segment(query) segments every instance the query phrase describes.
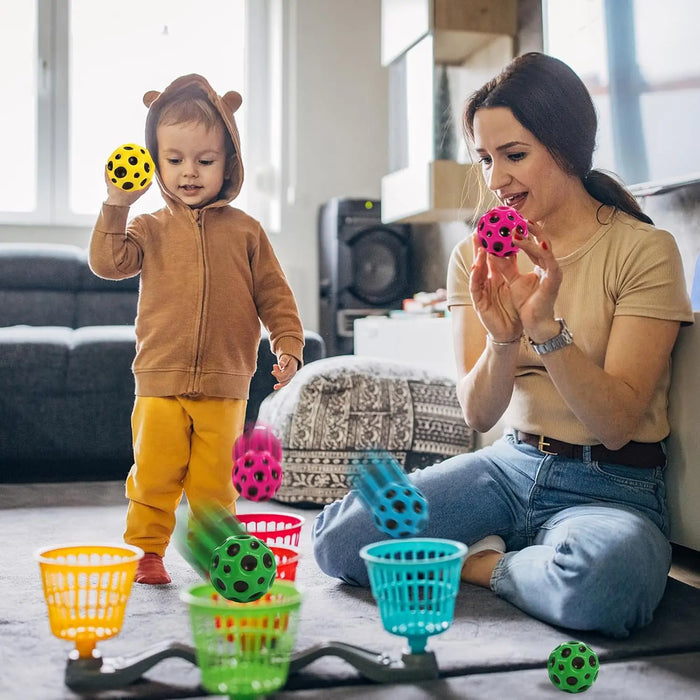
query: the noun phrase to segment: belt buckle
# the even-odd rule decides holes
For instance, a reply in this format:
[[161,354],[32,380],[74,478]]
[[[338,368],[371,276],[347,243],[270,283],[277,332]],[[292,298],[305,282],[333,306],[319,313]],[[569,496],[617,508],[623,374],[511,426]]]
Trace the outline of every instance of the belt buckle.
[[538,443],[537,447],[539,451],[545,454],[552,455],[556,455],[559,453],[549,451],[544,448],[549,447],[550,443],[545,441],[545,435],[538,435]]

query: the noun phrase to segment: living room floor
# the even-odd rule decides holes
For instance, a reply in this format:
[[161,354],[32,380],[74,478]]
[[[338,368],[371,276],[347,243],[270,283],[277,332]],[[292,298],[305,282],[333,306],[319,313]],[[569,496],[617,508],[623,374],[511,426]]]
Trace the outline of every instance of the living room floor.
[[[412,683],[369,685],[355,677],[353,667],[333,657],[308,672],[300,670],[287,689],[279,693],[280,700],[373,698],[384,700],[395,698],[467,697],[494,700],[505,697],[544,698],[559,694],[538,664],[560,640],[561,632],[510,609],[509,604],[476,588],[458,600],[461,607],[450,632],[452,637],[433,640],[443,676],[437,680]],[[656,700],[660,697],[698,697],[700,660],[699,619],[700,552],[674,545],[671,576],[687,586],[670,583],[664,605],[652,627],[629,640],[611,640],[595,637],[591,642],[606,659],[606,681],[597,683],[599,696],[633,700]],[[0,639],[0,646],[14,655],[0,676],[0,697],[46,698],[75,696],[60,682],[66,661],[58,643],[46,631],[44,602],[40,596],[27,596],[21,585],[31,570],[34,592],[39,587],[34,563],[23,557],[19,572],[2,577],[8,591],[7,612],[18,611],[3,629],[3,635],[14,642],[8,646]],[[299,649],[309,649],[338,625],[328,626],[328,619],[342,619],[344,640],[364,648],[365,644],[384,646],[386,630],[367,631],[368,621],[376,622],[376,611],[369,592],[341,589],[331,581],[316,578],[318,572],[311,563],[303,573],[302,585],[314,584],[314,604],[300,624]],[[33,529],[18,511],[16,518],[8,510],[37,510],[89,505],[94,518],[95,506],[118,506],[105,510],[106,530],[112,532],[121,521],[124,498],[122,482],[78,482],[67,488],[59,484],[7,484],[0,488],[0,507],[14,542]],[[190,639],[184,613],[167,619],[161,615],[164,600],[170,609],[178,591],[138,590],[131,601],[131,613],[122,634],[109,645],[119,653],[132,653],[131,643],[135,630],[144,629],[155,639]],[[187,663],[153,668],[145,682],[134,685],[132,697],[191,697],[198,681],[196,669]],[[185,562],[176,557],[171,560],[181,586],[197,578]],[[76,532],[84,517],[65,512],[66,531]],[[34,545],[46,532],[47,521],[42,520],[43,526],[35,528]],[[4,689],[30,687],[38,693],[4,693]],[[33,675],[26,675],[28,658],[32,658]],[[41,618],[43,625],[27,626],[27,621]],[[385,649],[393,649],[394,639],[389,637]],[[506,619],[508,627],[507,635],[499,625]]]
[[[66,501],[66,495],[63,490],[58,498],[54,484],[46,483],[35,483],[33,484],[4,484],[0,492],[0,508],[4,508],[58,505],[57,498],[61,505],[72,505]],[[672,565],[668,575],[695,588],[700,588],[700,552],[677,544],[672,544]],[[85,502],[85,498],[94,503],[124,503],[120,485],[113,482],[81,482],[79,492],[76,496],[76,502]]]

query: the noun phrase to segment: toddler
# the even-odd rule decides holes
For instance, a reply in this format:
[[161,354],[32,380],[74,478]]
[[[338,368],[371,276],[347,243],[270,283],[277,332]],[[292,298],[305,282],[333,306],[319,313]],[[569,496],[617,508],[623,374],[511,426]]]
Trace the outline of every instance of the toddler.
[[240,140],[234,114],[243,102],[240,94],[233,91],[219,97],[204,77],[193,74],[178,78],[161,93],[152,90],[143,97],[148,109],[145,141],[156,165],[155,177],[166,204],[161,210],[127,221],[130,207],[145,191],[123,191],[106,178],[108,194],[91,235],[89,255],[90,268],[100,277],[119,280],[141,274],[136,326],[135,401],[132,417],[134,462],[125,484],[129,501],[124,540],[145,550],[135,576],[136,583],[163,584],[171,582],[162,560],[175,525],[175,512],[184,491],[192,513],[213,502],[235,513],[236,491],[231,482],[232,446],[243,430],[250,380],[255,371],[261,323],[267,328],[277,361],[272,370],[278,389],[289,383],[302,363],[303,330],[294,297],[269,240],[258,221],[231,205],[244,182]]

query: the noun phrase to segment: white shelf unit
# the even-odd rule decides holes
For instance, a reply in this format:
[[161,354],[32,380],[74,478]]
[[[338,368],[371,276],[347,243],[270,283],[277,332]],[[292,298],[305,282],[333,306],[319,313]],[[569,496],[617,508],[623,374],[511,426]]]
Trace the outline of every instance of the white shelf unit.
[[447,318],[418,316],[412,317],[367,317],[356,319],[354,323],[354,354],[363,356],[409,363],[419,367],[432,370],[456,380],[456,372],[451,331],[451,319]]

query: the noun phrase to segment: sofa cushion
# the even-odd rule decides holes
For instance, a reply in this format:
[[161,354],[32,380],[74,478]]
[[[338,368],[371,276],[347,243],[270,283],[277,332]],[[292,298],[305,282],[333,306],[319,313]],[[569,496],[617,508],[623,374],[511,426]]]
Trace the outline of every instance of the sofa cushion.
[[0,245],[0,326],[11,326],[19,324],[28,324],[36,326],[74,326],[76,298],[80,283],[83,253],[78,246],[22,243],[8,243]]
[[0,245],[0,326],[27,324],[34,326],[65,326],[75,328],[94,325],[133,325],[135,320],[139,285],[139,276],[117,281],[99,278],[89,268],[86,250],[76,246],[56,244],[7,243]]
[[[111,325],[134,325],[136,316],[138,292],[123,292],[117,290],[113,291],[82,291],[76,298],[75,327]],[[111,283],[116,286],[119,282]]]
[[3,289],[38,289],[76,291],[80,288],[82,269],[85,263],[85,252],[80,248],[72,245],[35,243],[3,243],[0,247],[0,282]]
[[407,364],[352,356],[341,356],[319,360],[303,367],[288,387],[266,398],[260,406],[259,422],[270,426],[280,440],[283,452],[283,482],[275,497],[278,501],[300,505],[323,505],[343,496],[348,491],[348,476],[379,450],[388,453],[408,472],[439,462],[444,459],[474,449],[474,432],[466,426],[457,400],[455,380]]
[[76,311],[76,293],[72,291],[46,290],[42,289],[28,290],[0,289],[0,327],[6,327],[27,324],[33,326],[52,326],[73,327]]
[[14,389],[27,393],[44,393],[49,394],[111,392],[126,391],[133,394],[133,377],[131,367],[135,354],[135,335],[133,326],[96,326],[77,329],[62,327],[38,327],[21,325],[0,329],[0,357],[4,358],[0,366],[0,384],[7,389]]
[[81,291],[77,298],[74,327],[79,328],[84,326],[107,325],[134,325],[137,311],[138,295],[140,275],[120,280],[109,280],[98,277],[91,271],[86,258],[81,272],[80,287]]
[[0,385],[6,394],[16,391],[28,394],[59,394],[65,391],[66,376],[73,329],[64,327],[53,327],[13,326],[0,328]]
[[134,393],[134,381],[131,369],[135,354],[135,330],[133,326],[88,326],[76,329],[71,333],[66,385],[66,393],[125,392]]

